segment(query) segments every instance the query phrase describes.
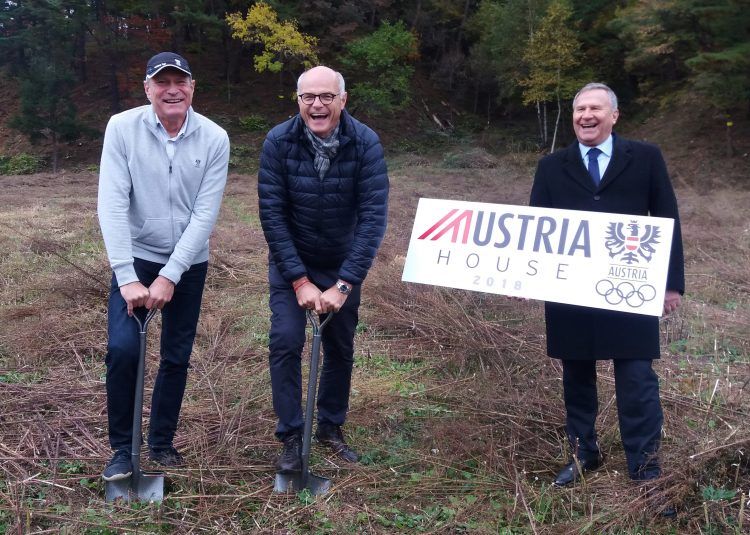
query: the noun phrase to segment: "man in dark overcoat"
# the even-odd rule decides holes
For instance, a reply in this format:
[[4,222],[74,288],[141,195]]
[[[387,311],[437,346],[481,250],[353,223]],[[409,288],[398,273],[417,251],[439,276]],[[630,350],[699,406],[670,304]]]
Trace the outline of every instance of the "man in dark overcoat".
[[[548,356],[562,360],[567,435],[572,449],[571,461],[557,474],[554,485],[565,486],[576,481],[587,471],[598,468],[602,461],[595,428],[598,405],[596,378],[596,360],[613,359],[619,425],[630,478],[634,480],[656,479],[661,473],[658,452],[663,421],[658,378],[652,367],[652,361],[660,356],[659,317],[547,302],[545,308]],[[592,83],[583,87],[575,97],[573,105],[573,125],[578,142],[543,158],[538,165],[530,198],[531,206],[673,218],[674,227],[663,314],[669,314],[679,306],[684,288],[683,252],[677,203],[662,155],[656,146],[622,138],[611,132],[619,116],[616,94],[604,84]]]

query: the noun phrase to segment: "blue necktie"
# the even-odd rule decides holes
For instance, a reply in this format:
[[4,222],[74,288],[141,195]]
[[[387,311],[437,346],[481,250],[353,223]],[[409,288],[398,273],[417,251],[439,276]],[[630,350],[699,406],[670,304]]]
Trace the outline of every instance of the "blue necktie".
[[592,148],[587,152],[588,158],[588,171],[591,176],[593,180],[595,185],[598,186],[601,180],[598,162],[598,156],[603,152],[597,148]]

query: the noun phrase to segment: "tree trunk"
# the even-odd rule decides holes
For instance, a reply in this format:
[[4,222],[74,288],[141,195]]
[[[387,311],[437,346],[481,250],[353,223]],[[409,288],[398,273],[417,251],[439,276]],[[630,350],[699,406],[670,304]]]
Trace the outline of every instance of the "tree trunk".
[[541,106],[540,101],[536,101],[537,119],[538,123],[538,127],[539,139],[540,145],[544,145],[544,137],[542,121]]
[[412,24],[411,31],[415,31],[419,22],[419,19],[421,15],[422,0],[418,0],[416,8],[416,10]]
[[561,113],[561,102],[560,97],[558,92],[557,97],[557,113],[554,130],[551,146],[550,153],[553,153],[555,150],[556,140]]

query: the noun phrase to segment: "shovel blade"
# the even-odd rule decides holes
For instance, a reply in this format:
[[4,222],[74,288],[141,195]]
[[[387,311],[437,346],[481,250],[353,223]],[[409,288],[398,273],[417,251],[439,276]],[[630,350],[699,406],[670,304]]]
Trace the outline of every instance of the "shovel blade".
[[121,499],[127,502],[130,502],[131,482],[130,477],[127,478],[113,481],[105,481],[105,498],[106,502],[113,502],[118,499]]
[[302,473],[285,474],[277,473],[275,478],[274,493],[298,492],[307,488],[313,496],[326,494],[330,490],[331,484],[330,479],[318,476],[308,471],[306,484]]
[[131,478],[114,481],[105,482],[105,498],[107,502],[112,502],[118,499],[121,499],[126,502],[138,501],[149,502],[162,502],[164,494],[164,475],[161,473],[141,473],[137,479],[137,483],[134,486]]
[[137,486],[137,488],[133,489],[133,493],[139,501],[154,502],[160,502],[163,500],[164,492],[164,473],[141,473]]

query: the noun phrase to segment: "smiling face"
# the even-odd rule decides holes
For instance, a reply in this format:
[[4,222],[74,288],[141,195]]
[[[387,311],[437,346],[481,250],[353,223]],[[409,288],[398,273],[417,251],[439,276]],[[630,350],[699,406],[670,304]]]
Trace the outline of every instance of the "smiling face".
[[619,115],[619,111],[613,108],[608,93],[603,89],[592,89],[579,94],[573,104],[573,125],[576,136],[579,142],[584,145],[594,147],[605,141],[610,135]]
[[192,78],[180,70],[166,68],[144,82],[144,87],[147,97],[151,102],[156,114],[165,126],[177,123],[181,125],[187,114],[188,109],[191,105],[194,92],[195,82]]
[[336,95],[331,103],[326,105],[316,98],[312,104],[305,104],[298,97],[298,102],[301,116],[309,130],[319,137],[324,138],[328,137],[339,123],[341,111],[345,106],[347,94],[340,89],[338,77],[332,69],[320,66],[311,69],[304,74],[298,84],[298,95],[305,94],[320,94],[327,93]]

